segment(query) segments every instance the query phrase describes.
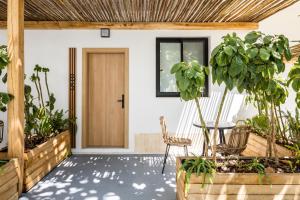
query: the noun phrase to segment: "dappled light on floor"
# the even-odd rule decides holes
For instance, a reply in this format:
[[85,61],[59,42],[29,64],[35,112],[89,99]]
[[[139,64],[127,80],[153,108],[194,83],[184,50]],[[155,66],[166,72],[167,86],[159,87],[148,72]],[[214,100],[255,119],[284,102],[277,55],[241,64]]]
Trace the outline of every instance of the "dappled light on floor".
[[175,174],[175,160],[172,156],[168,160],[167,165],[165,170],[165,174],[161,174],[163,155],[99,155],[76,155],[69,158],[63,162],[27,193],[22,195],[21,200],[67,200],[71,199],[80,200],[133,200],[137,199],[170,200],[175,200],[176,183]]

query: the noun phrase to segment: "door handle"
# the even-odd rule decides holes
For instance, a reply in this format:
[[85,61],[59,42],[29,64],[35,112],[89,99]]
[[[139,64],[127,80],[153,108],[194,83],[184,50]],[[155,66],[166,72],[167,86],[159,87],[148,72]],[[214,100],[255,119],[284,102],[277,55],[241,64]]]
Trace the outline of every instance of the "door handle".
[[120,102],[122,106],[123,109],[125,105],[124,93],[123,95],[122,93],[121,99],[118,99],[117,102]]

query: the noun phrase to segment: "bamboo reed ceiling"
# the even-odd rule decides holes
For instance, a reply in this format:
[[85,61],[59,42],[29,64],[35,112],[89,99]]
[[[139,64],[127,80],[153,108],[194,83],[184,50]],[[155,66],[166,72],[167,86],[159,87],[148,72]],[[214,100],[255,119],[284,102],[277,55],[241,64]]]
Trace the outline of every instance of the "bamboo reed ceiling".
[[[212,22],[258,22],[283,9],[300,0],[25,0],[25,21],[67,21],[90,22],[185,22],[189,23]],[[7,0],[0,0],[0,21],[6,21],[7,5]]]

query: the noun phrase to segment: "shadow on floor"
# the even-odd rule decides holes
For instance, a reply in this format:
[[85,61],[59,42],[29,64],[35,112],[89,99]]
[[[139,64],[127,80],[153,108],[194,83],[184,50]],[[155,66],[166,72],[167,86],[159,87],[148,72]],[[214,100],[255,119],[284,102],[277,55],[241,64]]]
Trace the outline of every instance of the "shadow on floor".
[[74,155],[64,161],[27,193],[22,194],[21,200],[92,200],[175,200],[176,181],[175,176],[175,159],[169,159],[165,171],[164,175],[161,174],[163,155]]

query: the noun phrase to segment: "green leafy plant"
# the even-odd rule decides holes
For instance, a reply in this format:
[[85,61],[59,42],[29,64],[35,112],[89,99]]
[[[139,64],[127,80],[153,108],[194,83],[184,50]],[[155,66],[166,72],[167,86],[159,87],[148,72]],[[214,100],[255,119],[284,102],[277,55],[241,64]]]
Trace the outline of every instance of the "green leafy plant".
[[[9,58],[6,45],[5,47],[4,45],[0,46],[0,76],[3,75],[4,72],[9,62]],[[7,106],[10,101],[13,97],[13,96],[6,92],[0,92],[0,111],[5,112],[7,110]],[[5,84],[7,80],[7,75],[6,72],[2,78],[2,82]]]
[[294,156],[294,160],[292,161],[289,160],[288,162],[289,162],[290,167],[292,171],[293,172],[294,172],[298,169],[300,168],[300,146],[299,146],[300,144],[294,144],[292,145],[286,145],[286,147],[290,149],[292,152],[293,150]]
[[[34,69],[34,73],[30,77],[31,82],[34,84],[38,98],[34,98],[32,94],[32,89],[29,85],[25,85],[25,125],[26,141],[26,145],[31,148],[35,146],[37,143],[44,142],[48,137],[54,136],[62,131],[67,129],[70,122],[70,120],[65,117],[65,111],[61,110],[55,110],[55,102],[56,100],[53,93],[50,92],[48,84],[48,79],[47,77],[50,70],[47,68],[36,65]],[[45,75],[44,76],[44,85],[42,85],[41,78],[41,74]],[[46,96],[43,89],[46,89]],[[47,98],[44,97],[47,96]]]
[[[234,33],[233,34],[229,34],[223,37],[223,41],[212,51],[211,56],[210,62],[212,69],[212,77],[213,83],[218,83],[220,86],[223,82],[225,85],[225,89],[221,101],[217,115],[215,123],[215,127],[213,135],[213,157],[216,158],[216,152],[217,136],[218,126],[224,104],[226,96],[229,90],[231,90],[236,87],[240,93],[245,89],[245,77],[247,76],[248,70],[247,66],[249,61],[249,58],[247,54],[247,48],[243,40]],[[254,51],[250,53],[253,57],[255,52]]]
[[182,172],[185,172],[185,192],[186,194],[189,190],[190,182],[190,178],[192,174],[196,174],[196,176],[203,176],[202,187],[204,187],[206,183],[206,179],[207,180],[211,183],[213,182],[213,176],[216,170],[216,166],[215,166],[214,162],[211,161],[207,159],[200,157],[198,157],[194,159],[189,159],[183,160],[182,166],[181,166],[179,170],[178,177],[176,178],[179,178]]
[[293,116],[291,112],[287,111],[286,116],[286,122],[289,139],[290,142],[296,144],[300,144],[300,116],[299,111],[296,107],[295,109],[295,115]]
[[205,141],[206,146],[205,151],[205,155],[207,155],[209,140],[209,133],[207,129],[206,128],[205,122],[201,111],[199,99],[202,95],[203,90],[205,82],[205,74],[209,74],[208,68],[205,67],[200,65],[197,60],[193,60],[190,62],[181,62],[174,65],[171,69],[171,74],[175,74],[176,82],[177,87],[180,93],[181,98],[186,101],[194,100],[196,103],[197,108],[200,121],[202,126],[202,130],[204,134],[206,143]]
[[256,132],[257,133],[262,136],[265,136],[268,131],[270,128],[270,126],[268,116],[261,114],[262,115],[257,115],[246,121],[247,123],[248,124],[252,126]]
[[[275,118],[276,106],[279,106],[285,102],[288,94],[287,91],[287,83],[278,76],[285,71],[285,65],[282,59],[291,60],[291,52],[289,48],[289,41],[284,35],[277,35],[273,36],[264,34],[256,31],[252,31],[246,35],[244,40],[236,36],[236,34],[226,35],[220,45],[217,46],[213,51],[211,56],[212,74],[213,82],[217,82],[220,86],[223,82],[226,86],[221,102],[216,120],[214,135],[214,144],[216,144],[217,128],[223,105],[227,91],[236,87],[239,92],[246,91],[249,95],[253,95],[254,97],[259,103],[258,107],[263,109],[263,111],[259,113],[266,116],[270,116],[269,121],[271,125],[268,136],[268,150],[266,154],[271,157],[275,141],[275,132],[276,120]],[[274,149],[275,157],[277,157],[276,149]]]
[[300,55],[298,59],[298,60],[294,65],[289,72],[288,77],[289,77],[288,84],[289,85],[291,85],[293,89],[296,93],[296,96],[295,101],[297,105],[298,108],[300,108]]
[[248,170],[253,171],[254,171],[258,174],[259,178],[259,183],[262,184],[262,179],[265,175],[266,177],[265,166],[256,158],[254,159],[253,159],[251,163],[247,164],[246,163],[246,168],[248,168]]

